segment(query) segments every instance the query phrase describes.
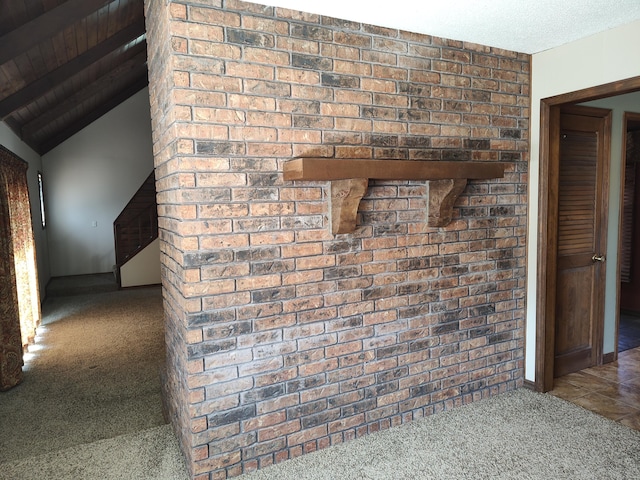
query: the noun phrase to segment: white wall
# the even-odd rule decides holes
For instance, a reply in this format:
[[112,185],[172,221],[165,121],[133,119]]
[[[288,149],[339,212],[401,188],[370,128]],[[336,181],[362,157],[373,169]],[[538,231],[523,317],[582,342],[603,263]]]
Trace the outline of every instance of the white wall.
[[42,161],[47,189],[46,193],[48,220],[48,235],[51,276],[61,276],[107,272],[111,272],[115,261],[113,222],[124,207],[153,169],[153,161],[148,88],[145,88],[129,99],[42,157]]
[[160,247],[159,239],[156,239],[133,257],[126,264],[122,266],[120,273],[121,279],[121,288],[129,287],[161,284]]
[[47,230],[41,228],[39,193],[37,177],[38,171],[42,171],[41,157],[23,142],[20,139],[4,122],[0,121],[0,144],[28,163],[27,177],[35,242],[37,259],[39,287],[41,299],[44,299],[45,288],[50,278],[49,257],[47,239]]
[[[527,310],[525,378],[535,382],[536,327],[537,269],[538,206],[540,154],[540,103],[542,99],[633,77],[640,76],[640,49],[629,48],[640,43],[640,20],[551,50],[532,55],[531,100],[531,133],[529,199]],[[607,287],[605,305],[607,315],[605,322],[605,353],[612,351],[615,334],[611,308],[615,301],[610,288]],[[617,225],[610,224],[608,243],[607,284],[611,285],[617,261]],[[619,186],[611,185],[609,222],[617,222],[619,207]],[[611,177],[612,181],[620,182],[620,158],[612,164]]]

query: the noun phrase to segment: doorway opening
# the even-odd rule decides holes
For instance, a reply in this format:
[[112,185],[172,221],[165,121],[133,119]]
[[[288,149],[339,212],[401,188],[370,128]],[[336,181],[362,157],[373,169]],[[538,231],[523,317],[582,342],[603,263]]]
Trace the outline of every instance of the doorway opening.
[[620,304],[617,347],[619,353],[640,346],[640,290],[640,113],[625,112],[623,123],[623,132],[625,136],[623,143],[624,174],[623,199],[620,235]]
[[[558,190],[554,186],[558,180],[557,163],[551,153],[558,148],[559,136],[553,136],[554,126],[559,124],[559,108],[640,91],[640,76],[629,79],[548,98],[541,100],[540,174],[540,186],[538,242],[539,247],[537,284],[538,288],[536,328],[536,379],[535,388],[540,391],[548,391],[553,388],[556,338],[556,289],[557,267],[557,200]],[[617,241],[609,242],[609,252],[614,252],[610,266],[617,280],[612,293],[607,289],[606,304],[613,302],[615,314],[606,318],[605,339],[610,340],[607,335],[617,336],[619,296],[620,272],[617,239],[619,235],[614,235]],[[602,350],[602,362],[607,363],[617,359],[617,348]],[[609,219],[608,234],[612,233],[611,228],[618,228],[617,214]],[[612,183],[620,182],[621,178],[612,172]],[[622,189],[612,192],[611,198],[622,194]],[[620,156],[612,155],[612,162],[621,162]],[[615,325],[615,333],[611,333],[611,325]]]

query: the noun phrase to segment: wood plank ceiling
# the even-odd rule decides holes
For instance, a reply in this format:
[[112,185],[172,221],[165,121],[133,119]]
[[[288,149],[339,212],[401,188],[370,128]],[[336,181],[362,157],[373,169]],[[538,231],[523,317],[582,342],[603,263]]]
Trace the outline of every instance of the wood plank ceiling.
[[41,155],[49,151],[143,88],[148,84],[147,73],[145,30],[142,0],[0,0],[0,118],[26,143]]

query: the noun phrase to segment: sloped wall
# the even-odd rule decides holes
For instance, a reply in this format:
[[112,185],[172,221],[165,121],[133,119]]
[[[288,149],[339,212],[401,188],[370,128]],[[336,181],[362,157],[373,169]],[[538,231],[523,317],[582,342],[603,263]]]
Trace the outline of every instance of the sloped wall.
[[[236,1],[147,1],[150,84],[168,345],[167,401],[194,479],[226,478],[523,385],[523,355],[526,201],[529,95],[529,59],[527,55]],[[328,182],[284,182],[282,164],[294,156],[427,160],[505,161],[509,165],[504,179],[471,182],[456,204],[454,221],[444,228],[426,227],[426,184],[420,181],[372,181],[360,207],[356,233],[332,236],[328,218]]]

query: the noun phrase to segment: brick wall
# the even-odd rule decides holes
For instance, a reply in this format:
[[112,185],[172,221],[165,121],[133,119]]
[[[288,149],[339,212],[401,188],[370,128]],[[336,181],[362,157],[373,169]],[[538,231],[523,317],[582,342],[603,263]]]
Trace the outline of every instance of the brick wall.
[[166,416],[170,418],[175,428],[188,464],[192,462],[192,444],[189,436],[191,429],[191,416],[189,410],[189,402],[187,341],[188,333],[187,313],[190,309],[190,299],[184,297],[180,291],[181,283],[177,278],[183,278],[185,274],[180,255],[183,250],[183,237],[176,232],[176,221],[186,218],[189,207],[183,207],[170,200],[171,191],[175,191],[181,176],[176,169],[176,155],[181,143],[174,130],[176,123],[175,112],[179,111],[172,100],[171,95],[174,84],[172,66],[172,46],[168,34],[172,7],[165,8],[164,2],[148,1],[145,6],[148,53],[150,102],[156,182],[156,187],[163,201],[159,206],[159,231],[165,317],[166,355],[166,369],[163,373],[164,394],[163,399]]
[[[167,403],[194,479],[215,479],[229,477],[520,386],[523,381],[526,198],[529,98],[529,59],[527,55],[232,0],[147,2],[150,85],[159,206],[168,349]],[[372,181],[360,206],[356,233],[332,236],[328,218],[328,182],[284,182],[282,164],[294,156],[395,159],[504,161],[509,163],[504,180],[471,181],[457,202],[452,223],[442,228],[426,227],[425,181]]]

